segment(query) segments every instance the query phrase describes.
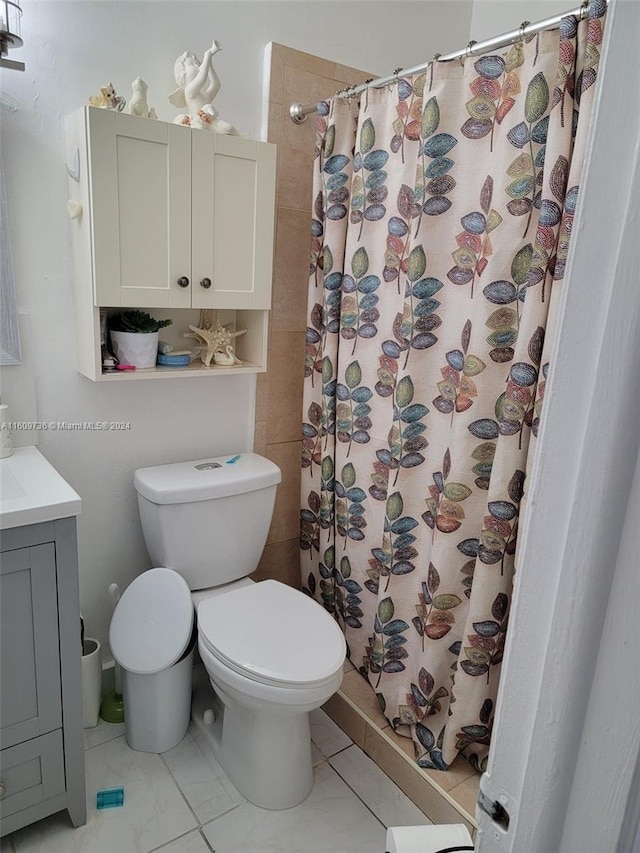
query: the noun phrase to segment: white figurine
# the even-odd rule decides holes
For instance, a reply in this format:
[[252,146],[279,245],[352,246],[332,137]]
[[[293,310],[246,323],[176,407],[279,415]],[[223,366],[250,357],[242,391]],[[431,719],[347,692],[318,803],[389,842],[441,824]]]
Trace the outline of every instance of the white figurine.
[[237,364],[242,364],[242,361],[235,356],[232,345],[228,344],[223,352],[218,351],[214,352],[213,357],[215,364],[222,366],[233,366]]
[[213,107],[212,103],[220,88],[221,84],[212,64],[213,56],[223,48],[215,39],[211,48],[205,51],[202,64],[191,50],[184,53],[175,61],[174,76],[178,88],[169,95],[169,101],[178,108],[186,108],[187,112],[179,115],[174,119],[174,123],[231,135],[239,135],[237,130],[229,123],[220,119],[218,111]]
[[126,112],[132,115],[148,118],[158,119],[154,109],[148,107],[147,100],[147,91],[148,87],[146,83],[139,75],[132,83],[132,95],[126,107]]

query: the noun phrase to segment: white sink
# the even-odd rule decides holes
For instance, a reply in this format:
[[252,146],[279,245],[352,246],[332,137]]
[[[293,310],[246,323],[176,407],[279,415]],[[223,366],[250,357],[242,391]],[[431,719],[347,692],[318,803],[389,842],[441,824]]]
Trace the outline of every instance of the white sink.
[[4,529],[47,521],[80,514],[82,503],[79,496],[35,447],[22,447],[15,449],[12,456],[0,460],[0,529]]

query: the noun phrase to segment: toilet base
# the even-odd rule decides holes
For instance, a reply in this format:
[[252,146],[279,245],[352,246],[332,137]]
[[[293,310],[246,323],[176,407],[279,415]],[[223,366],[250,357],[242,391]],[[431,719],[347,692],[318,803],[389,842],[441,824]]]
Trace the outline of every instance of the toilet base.
[[[296,806],[308,796],[313,785],[310,730],[308,713],[284,716],[245,708],[232,701],[227,709],[208,682],[203,679],[195,687],[192,704],[192,719],[198,730],[205,735],[215,756],[240,793],[256,806],[273,810],[283,810]],[[209,725],[204,721],[211,716],[204,713],[211,708],[215,712],[215,721]]]

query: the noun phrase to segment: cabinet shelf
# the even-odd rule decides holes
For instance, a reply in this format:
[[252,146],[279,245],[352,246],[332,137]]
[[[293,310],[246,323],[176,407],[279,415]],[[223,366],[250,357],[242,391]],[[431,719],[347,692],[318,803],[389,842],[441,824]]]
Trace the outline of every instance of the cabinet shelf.
[[188,367],[175,368],[164,366],[133,371],[113,371],[103,372],[101,381],[113,381],[117,382],[135,380],[186,378],[200,377],[213,374],[217,375],[251,373],[257,373],[263,370],[262,366],[256,363],[245,362],[241,365],[229,366],[212,365],[208,367],[198,361],[193,363]]

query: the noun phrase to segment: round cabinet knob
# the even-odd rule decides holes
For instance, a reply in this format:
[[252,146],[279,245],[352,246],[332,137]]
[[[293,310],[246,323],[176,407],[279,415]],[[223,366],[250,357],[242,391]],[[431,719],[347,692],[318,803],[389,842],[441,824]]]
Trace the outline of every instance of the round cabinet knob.
[[186,276],[182,276],[177,280],[177,284],[181,287],[185,288],[189,286],[189,280]]
[[210,278],[203,278],[200,283],[203,288],[208,289],[210,288],[212,283]]

